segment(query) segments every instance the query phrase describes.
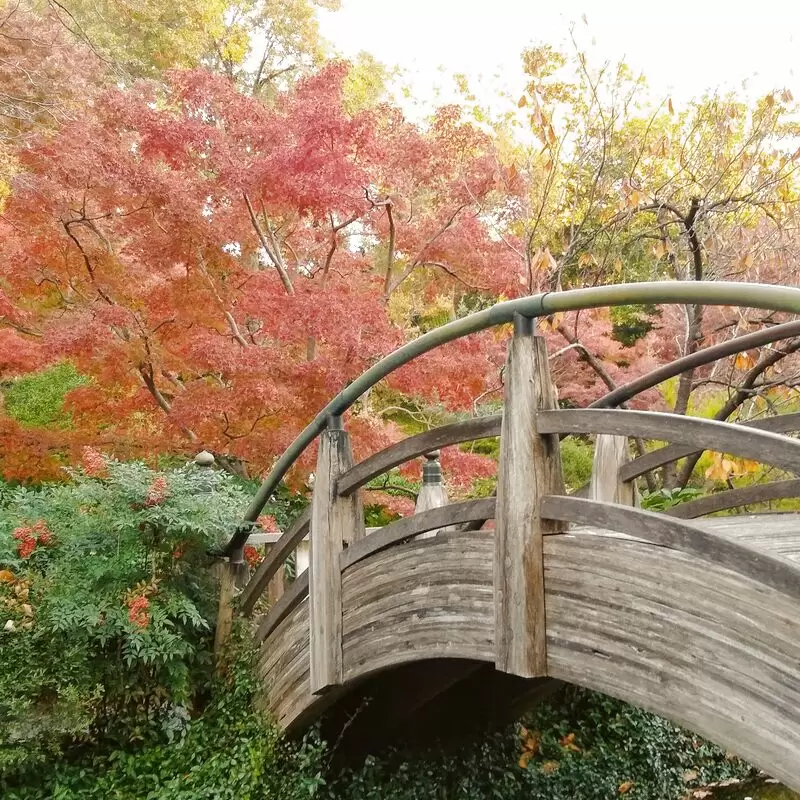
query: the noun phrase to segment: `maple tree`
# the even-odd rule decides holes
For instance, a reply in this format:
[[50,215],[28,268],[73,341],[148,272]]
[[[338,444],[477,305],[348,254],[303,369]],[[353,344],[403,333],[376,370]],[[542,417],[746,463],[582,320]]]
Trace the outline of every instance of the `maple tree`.
[[[39,337],[50,359],[69,359],[90,382],[68,393],[73,448],[92,442],[127,457],[157,448],[186,451],[209,446],[231,469],[262,471],[334,392],[413,332],[391,298],[424,271],[430,291],[486,280],[494,244],[479,217],[480,202],[494,189],[493,162],[486,137],[460,120],[456,108],[441,110],[426,131],[407,123],[396,110],[384,107],[347,114],[341,101],[349,67],[335,63],[267,106],[237,91],[232,83],[203,71],[172,73],[167,91],[152,83],[99,95],[90,111],[20,154],[24,173],[0,221],[7,248],[1,269],[4,284],[25,316],[25,325],[7,319],[15,335]],[[502,359],[502,346],[482,348],[466,341],[458,344],[460,364],[444,354],[412,366],[396,377],[398,387],[452,403],[468,403]],[[362,448],[385,441],[392,432],[366,402],[351,423]],[[444,383],[436,359],[476,377]]]
[[[7,114],[16,178],[0,224],[5,253],[0,269],[4,376],[22,374],[60,360],[71,361],[85,380],[66,394],[71,429],[23,428],[13,419],[3,418],[6,475],[50,475],[70,453],[89,443],[124,457],[156,451],[190,452],[208,446],[231,471],[260,474],[339,388],[403,341],[505,297],[593,283],[666,278],[792,280],[797,189],[792,96],[779,91],[750,106],[734,98],[706,97],[677,112],[670,100],[653,108],[642,86],[624,67],[593,72],[580,54],[572,64],[549,47],[529,50],[524,62],[531,81],[516,108],[499,122],[452,104],[419,125],[380,98],[386,73],[369,56],[307,72],[320,58],[312,2],[287,2],[225,6],[199,3],[175,37],[155,50],[117,51],[153,44],[108,30],[91,40],[91,7],[68,6],[89,45],[64,40],[63,19],[47,17],[59,57],[48,61],[39,42],[1,45],[65,83],[56,116],[35,83],[26,116]],[[639,308],[562,315],[541,321],[563,402],[584,405],[616,385],[703,344],[785,318],[721,309]],[[400,370],[358,404],[349,423],[360,455],[395,437],[404,416],[433,426],[455,409],[472,413],[500,398],[507,331],[499,330],[452,343]],[[676,386],[634,401],[687,414],[706,396],[728,392],[712,413],[723,419],[775,391],[772,376],[800,345],[792,343],[683,376]],[[132,74],[158,74],[159,80],[106,89],[88,73],[113,50]],[[456,450],[443,454],[444,467],[457,487],[489,469],[481,458]],[[255,73],[243,67],[256,29],[265,41]],[[231,8],[222,28],[204,24],[203,43],[192,21]],[[203,62],[225,75],[202,69],[161,71],[163,65]],[[145,5],[146,24],[161,29],[162,9]],[[86,79],[71,93],[65,63]],[[195,37],[180,57],[168,55],[182,36]],[[291,15],[308,23],[288,44]],[[521,117],[536,141],[525,145],[517,134]],[[686,483],[691,466],[669,480]],[[20,24],[15,10],[4,24]],[[80,91],[90,100],[77,109]]]

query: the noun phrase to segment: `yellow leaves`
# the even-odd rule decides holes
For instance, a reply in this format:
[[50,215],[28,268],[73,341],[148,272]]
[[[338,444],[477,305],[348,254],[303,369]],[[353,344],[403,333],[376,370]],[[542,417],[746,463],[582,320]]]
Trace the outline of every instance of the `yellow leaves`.
[[619,785],[617,790],[620,795],[628,793],[635,785],[633,781],[625,781]]
[[598,262],[595,256],[589,253],[583,253],[579,258],[578,263],[579,267],[592,266],[597,266]]
[[519,108],[523,108],[527,106],[528,105],[528,101],[526,95],[523,94],[520,98],[517,104],[518,109]]
[[726,482],[734,473],[736,465],[732,459],[725,458],[723,454],[715,453],[713,457],[712,464],[705,470],[705,476],[707,479],[719,482]]
[[557,330],[562,321],[564,316],[564,312],[556,312],[556,313],[546,318],[541,318],[537,320],[537,324],[540,331],[544,333]]
[[621,194],[622,192],[622,209],[636,209],[645,199],[645,195],[639,186],[627,178],[622,181]]
[[740,477],[757,472],[760,466],[759,462],[747,459],[729,457],[721,453],[714,453],[712,457],[712,463],[705,471],[705,478],[718,482],[726,482],[735,477]]
[[544,774],[552,774],[559,769],[559,762],[550,760],[543,763],[541,769]]
[[536,272],[547,272],[554,271],[558,268],[558,264],[552,255],[549,248],[545,248],[536,250],[531,260],[531,271]]
[[663,240],[658,240],[653,246],[652,251],[654,256],[658,259],[660,259],[667,255],[670,251],[668,244]]
[[793,102],[793,97],[792,93],[788,88],[784,88],[780,94],[781,101],[787,104]]
[[15,581],[14,575],[9,569],[0,570],[0,583],[14,583]]
[[670,115],[674,115],[674,108],[672,98],[668,98],[668,111]]
[[576,734],[574,732],[562,737],[559,741],[559,745],[563,748],[572,752],[580,752],[580,749],[575,743]]
[[532,757],[538,753],[540,742],[540,736],[539,732],[531,732],[526,728],[522,726],[520,733],[522,740],[522,753],[519,760],[519,767],[526,770],[528,764]]

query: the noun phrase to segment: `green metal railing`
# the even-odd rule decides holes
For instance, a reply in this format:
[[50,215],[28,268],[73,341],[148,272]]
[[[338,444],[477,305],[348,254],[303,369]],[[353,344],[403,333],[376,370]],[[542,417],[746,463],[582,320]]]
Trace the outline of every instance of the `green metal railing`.
[[219,555],[229,556],[233,562],[241,559],[241,551],[259,514],[295,461],[322,431],[344,413],[367,391],[388,375],[417,357],[442,345],[495,326],[511,323],[516,315],[531,318],[592,308],[641,304],[678,304],[725,305],[754,308],[800,314],[800,288],[727,282],[663,281],[613,285],[539,294],[499,303],[492,307],[444,325],[399,348],[376,363],[331,400],[296,438],[277,461],[257,492],[245,514],[243,522]]

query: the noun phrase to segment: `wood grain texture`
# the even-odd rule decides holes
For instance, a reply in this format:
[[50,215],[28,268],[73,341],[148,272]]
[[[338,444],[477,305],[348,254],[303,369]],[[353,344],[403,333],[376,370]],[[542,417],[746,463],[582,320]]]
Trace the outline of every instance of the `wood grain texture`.
[[311,511],[311,545],[309,571],[311,682],[312,691],[318,694],[342,683],[342,611],[340,554],[346,545],[363,539],[365,534],[363,511],[359,495],[355,493],[347,497],[340,497],[336,490],[336,482],[353,464],[349,435],[343,430],[330,429],[321,434]]
[[629,450],[627,437],[601,434],[596,437],[592,470],[589,488],[589,498],[596,501],[603,501],[630,506],[637,505],[636,488],[633,482],[623,481],[620,477],[620,469],[631,460]]
[[[628,481],[679,459],[701,452],[697,450],[697,441],[690,444],[675,444],[666,446],[636,458],[622,468],[620,475],[622,479]],[[800,412],[765,418],[734,423],[737,426],[776,433],[786,433],[800,431]]]
[[467,420],[439,427],[408,438],[377,453],[356,465],[342,475],[338,482],[338,492],[342,495],[348,495],[374,478],[405,462],[446,446],[484,438],[496,437],[500,434],[501,414]]
[[[543,412],[539,416],[539,430],[549,433],[588,433],[633,436],[691,445],[694,451],[698,442],[704,442],[705,449],[728,453],[778,467],[800,474],[800,441],[767,430],[697,418],[659,412],[587,409],[565,409]],[[623,480],[631,480],[630,470],[623,468],[620,473]]]
[[675,506],[666,510],[667,515],[684,519],[692,519],[716,512],[749,505],[758,504],[775,500],[800,497],[800,479],[785,480],[753,485],[730,490],[722,491]]
[[[547,670],[551,677],[601,691],[664,716],[737,753],[794,788],[800,789],[800,601],[753,578],[671,548],[591,529],[574,528],[570,533],[544,537],[547,616]],[[343,579],[345,689],[356,687],[366,677],[398,664],[450,656],[491,663],[494,659],[493,559],[495,547],[490,534],[471,532],[411,542],[375,553],[349,569]],[[308,656],[308,604],[301,601],[262,644],[260,668],[266,690],[262,702],[291,733],[306,728],[335,699],[335,695],[315,696],[310,692]],[[710,520],[698,524],[722,533],[726,524],[732,540],[781,542],[787,530],[800,527],[800,516],[764,515]],[[800,564],[794,565],[800,582]]]
[[256,630],[254,638],[256,643],[260,644],[294,608],[308,596],[309,582],[309,576],[307,571],[299,576],[289,587],[284,589],[280,596],[261,620]]
[[405,541],[424,532],[478,519],[493,519],[495,512],[495,498],[486,498],[460,502],[418,513],[413,516],[400,519],[374,532],[361,541],[343,551],[340,557],[341,569],[345,570],[361,560],[375,553]]
[[510,343],[505,372],[505,401],[502,425],[496,506],[495,557],[495,665],[498,670],[528,678],[546,675],[545,610],[542,539],[544,533],[561,530],[564,526],[541,519],[539,511],[540,498],[563,491],[563,483],[558,436],[540,436],[538,425],[539,410],[557,408],[557,397],[550,373],[545,338],[523,334],[515,334]]
[[256,603],[267,587],[270,581],[283,566],[287,558],[297,547],[309,531],[311,516],[311,510],[310,506],[296,518],[285,532],[272,547],[267,556],[258,567],[241,594],[238,607],[241,613],[248,617],[251,613]]
[[718,564],[742,575],[746,575],[774,589],[800,601],[800,575],[796,565],[776,554],[749,546],[744,540],[736,540],[703,526],[652,512],[580,498],[561,496],[552,496],[541,499],[541,515],[562,521],[624,533],[655,545],[679,550],[707,564]]

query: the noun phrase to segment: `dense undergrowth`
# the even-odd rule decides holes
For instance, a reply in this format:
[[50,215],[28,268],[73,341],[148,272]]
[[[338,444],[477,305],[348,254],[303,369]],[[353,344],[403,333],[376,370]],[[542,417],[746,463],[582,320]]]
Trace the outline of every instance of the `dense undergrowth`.
[[[751,771],[748,766],[663,720],[606,697],[573,687],[515,727],[485,735],[467,746],[412,754],[384,753],[345,773],[331,774],[333,752],[311,732],[304,742],[286,742],[254,708],[255,683],[244,631],[239,633],[221,667],[213,668],[211,654],[216,592],[205,551],[224,537],[248,500],[246,492],[225,475],[188,465],[157,473],[141,465],[112,462],[90,452],[71,482],[34,489],[5,487],[0,495],[0,794],[11,800],[118,798],[122,800],[213,799],[260,800],[418,798],[537,798],[598,800],[622,795],[656,800],[680,796],[687,787]],[[283,522],[285,507],[268,509]]]

